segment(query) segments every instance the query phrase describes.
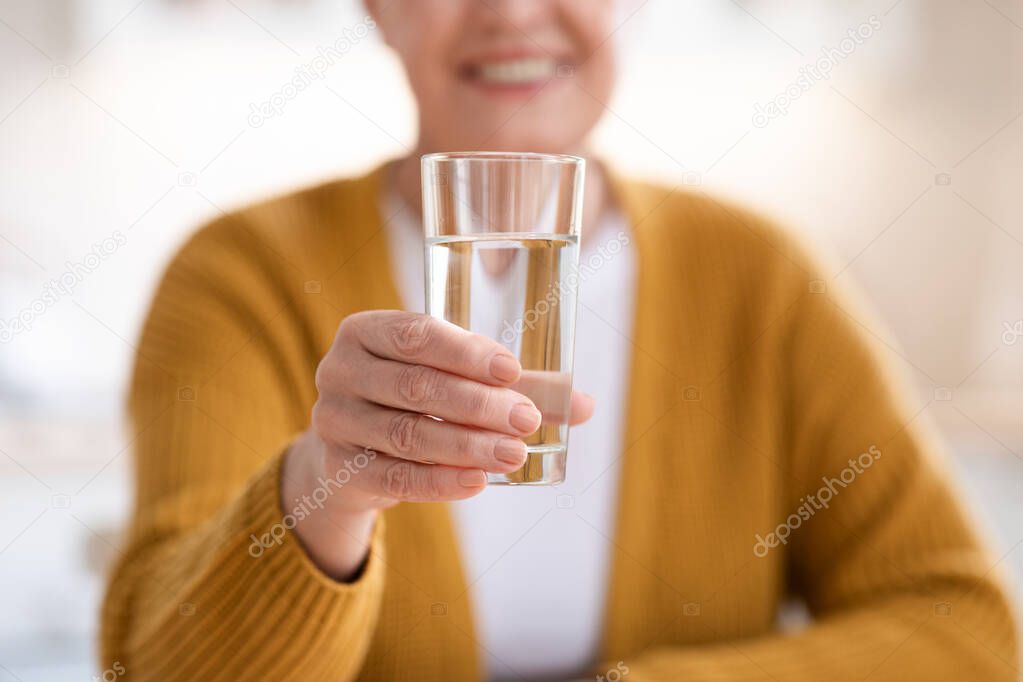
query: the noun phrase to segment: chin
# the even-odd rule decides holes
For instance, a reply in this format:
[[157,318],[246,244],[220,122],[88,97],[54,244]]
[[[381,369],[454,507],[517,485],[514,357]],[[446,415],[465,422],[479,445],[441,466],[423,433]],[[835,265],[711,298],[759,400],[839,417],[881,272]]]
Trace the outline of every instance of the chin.
[[[579,136],[572,134],[561,134],[557,131],[543,130],[543,124],[538,124],[534,126],[520,126],[522,130],[511,130],[501,129],[497,135],[482,133],[478,139],[486,140],[478,146],[480,150],[495,151],[510,151],[552,153],[570,153],[577,150],[579,146]],[[498,123],[492,129],[499,129],[502,125]]]

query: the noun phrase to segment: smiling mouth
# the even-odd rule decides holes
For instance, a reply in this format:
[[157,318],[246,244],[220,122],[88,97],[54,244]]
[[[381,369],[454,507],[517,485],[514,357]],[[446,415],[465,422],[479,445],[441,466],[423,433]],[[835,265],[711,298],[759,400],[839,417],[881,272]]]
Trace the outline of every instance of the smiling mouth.
[[516,58],[482,61],[467,66],[464,71],[467,78],[475,84],[490,88],[519,90],[536,88],[544,85],[558,74],[560,68],[565,65],[551,57],[523,57]]

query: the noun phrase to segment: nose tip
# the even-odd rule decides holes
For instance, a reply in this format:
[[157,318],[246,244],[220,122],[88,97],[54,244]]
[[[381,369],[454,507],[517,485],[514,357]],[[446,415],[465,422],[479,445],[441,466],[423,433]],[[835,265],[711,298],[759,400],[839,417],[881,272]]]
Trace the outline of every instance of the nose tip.
[[557,4],[548,0],[479,0],[478,5],[485,12],[490,14],[507,28],[511,28],[521,36],[526,29],[539,22],[557,17],[553,6]]

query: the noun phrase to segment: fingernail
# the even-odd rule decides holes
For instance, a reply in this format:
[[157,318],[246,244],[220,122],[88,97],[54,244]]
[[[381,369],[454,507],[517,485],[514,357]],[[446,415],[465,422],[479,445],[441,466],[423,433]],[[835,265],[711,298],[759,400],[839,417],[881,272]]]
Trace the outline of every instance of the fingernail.
[[521,465],[526,460],[526,446],[521,440],[510,438],[500,439],[495,447],[494,454],[499,461],[509,464],[516,465]]
[[493,377],[499,381],[506,382],[511,382],[518,378],[520,371],[520,367],[518,361],[512,356],[508,354],[502,353],[495,356],[490,363],[490,372]]
[[541,415],[539,411],[529,403],[520,403],[512,408],[509,417],[509,421],[511,426],[516,429],[528,433],[532,433],[539,427],[541,420]]
[[473,488],[481,486],[486,484],[486,477],[484,472],[480,470],[462,470],[457,477],[458,483],[464,487]]

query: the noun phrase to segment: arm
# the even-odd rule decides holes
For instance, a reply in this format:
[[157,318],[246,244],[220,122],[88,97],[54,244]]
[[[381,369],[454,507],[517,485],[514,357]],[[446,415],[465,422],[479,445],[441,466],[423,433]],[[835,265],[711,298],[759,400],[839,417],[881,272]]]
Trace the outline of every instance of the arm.
[[[357,676],[376,625],[385,579],[380,510],[401,502],[443,502],[470,497],[485,489],[485,471],[511,472],[527,457],[522,437],[536,430],[542,415],[528,397],[511,388],[522,372],[518,360],[496,342],[429,317],[394,311],[361,311],[345,316],[325,356],[317,332],[306,328],[299,293],[287,290],[292,271],[274,271],[275,257],[237,218],[229,218],[200,233],[177,257],[161,285],[141,341],[131,395],[131,413],[138,467],[136,511],[129,544],[110,585],[103,615],[102,662],[119,663],[135,680],[250,679],[346,680]],[[577,394],[570,418],[580,422],[592,412],[592,402]]]
[[[663,680],[937,680],[1016,680],[1019,673],[1017,635],[1011,608],[998,581],[997,559],[983,548],[934,453],[936,449],[920,425],[921,406],[909,408],[897,399],[895,384],[885,370],[855,307],[829,293],[804,295],[789,318],[778,343],[785,369],[790,435],[785,451],[791,474],[777,523],[782,523],[824,485],[848,468],[847,485],[831,484],[838,493],[791,533],[787,546],[771,550],[787,552],[791,586],[807,603],[815,621],[801,632],[695,647],[662,647],[621,662],[630,669],[626,679],[647,682]],[[789,299],[806,290],[805,282],[791,284]],[[619,664],[612,660],[595,671],[605,676]]]
[[259,246],[245,230],[224,221],[204,230],[178,255],[161,284],[141,339],[130,395],[131,432],[136,459],[136,508],[128,541],[108,589],[102,616],[101,660],[106,666],[118,660],[132,680],[255,679],[349,679],[357,673],[372,633],[383,589],[382,524],[377,523],[370,557],[358,579],[348,584],[330,580],[308,557],[293,533],[275,533],[282,527],[281,460],[292,438],[308,425],[308,409],[315,397],[298,359],[311,352],[297,325],[287,323],[289,303],[258,269]]

